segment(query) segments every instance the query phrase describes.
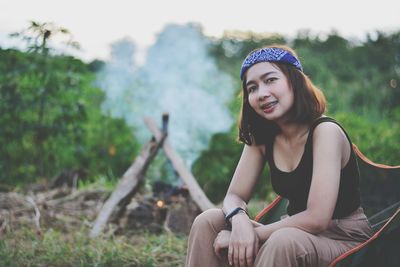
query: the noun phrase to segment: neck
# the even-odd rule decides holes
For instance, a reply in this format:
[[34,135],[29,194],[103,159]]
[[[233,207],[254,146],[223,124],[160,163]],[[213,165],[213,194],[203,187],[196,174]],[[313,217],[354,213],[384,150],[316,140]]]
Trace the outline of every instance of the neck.
[[278,123],[278,125],[281,131],[280,135],[283,138],[287,141],[293,141],[304,137],[309,131],[310,126],[308,124],[290,123]]

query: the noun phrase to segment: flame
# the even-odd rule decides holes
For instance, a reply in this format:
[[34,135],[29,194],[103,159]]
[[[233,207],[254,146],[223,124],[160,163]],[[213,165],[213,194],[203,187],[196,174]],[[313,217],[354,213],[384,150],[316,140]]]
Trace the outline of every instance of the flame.
[[165,205],[164,201],[160,200],[159,199],[156,203],[157,207],[161,208]]
[[110,156],[115,156],[116,152],[116,147],[114,145],[110,145],[108,149],[108,152]]

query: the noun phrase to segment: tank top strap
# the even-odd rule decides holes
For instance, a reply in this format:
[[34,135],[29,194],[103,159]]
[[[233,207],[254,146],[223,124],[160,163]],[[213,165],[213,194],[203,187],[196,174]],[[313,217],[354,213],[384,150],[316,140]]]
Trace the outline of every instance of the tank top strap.
[[[314,120],[311,124],[308,136],[306,142],[305,149],[309,149],[312,145],[312,139],[313,133],[316,127],[321,123],[326,122],[330,122],[334,123],[340,127],[346,136],[350,144],[351,148],[353,151],[352,142],[349,136],[344,128],[334,119],[330,117],[326,116],[323,117],[320,117]],[[272,154],[274,138],[265,144],[266,161],[272,162]]]
[[321,123],[326,122],[330,122],[334,123],[340,127],[346,136],[352,148],[352,142],[349,136],[346,131],[342,126],[341,124],[340,124],[334,119],[330,117],[324,116],[326,117],[322,117],[315,119],[311,125],[310,129],[310,133],[308,137],[309,139],[311,138],[315,128]]

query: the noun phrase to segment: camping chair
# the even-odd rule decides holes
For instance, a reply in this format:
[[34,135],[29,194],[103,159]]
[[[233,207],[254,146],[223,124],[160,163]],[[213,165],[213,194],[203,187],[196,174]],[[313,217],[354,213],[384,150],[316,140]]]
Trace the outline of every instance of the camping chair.
[[[354,152],[355,150],[360,172],[360,185],[362,206],[375,233],[371,238],[343,254],[338,257],[329,264],[329,267],[359,267],[370,266],[377,267],[381,266],[388,267],[396,267],[400,266],[400,166],[389,166],[381,164],[376,164],[364,156],[357,147],[353,144]],[[263,224],[267,224],[277,221],[286,213],[286,209],[288,202],[285,198],[279,196],[260,212],[254,219]]]

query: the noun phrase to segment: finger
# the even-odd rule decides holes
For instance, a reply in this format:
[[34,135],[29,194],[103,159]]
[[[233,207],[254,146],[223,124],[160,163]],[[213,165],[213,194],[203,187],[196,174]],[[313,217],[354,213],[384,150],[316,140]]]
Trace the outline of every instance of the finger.
[[214,251],[216,255],[220,260],[222,257],[220,251],[221,253],[221,247],[219,245],[215,245],[214,243]]
[[235,246],[233,252],[233,259],[234,265],[235,267],[239,267],[240,266],[239,263],[239,258],[240,248],[239,246]]
[[217,242],[218,236],[214,241],[213,245],[214,251],[214,253],[218,256],[219,256],[218,241]]
[[238,266],[242,267],[246,267],[246,247],[239,247],[239,251],[238,256],[239,265]]
[[230,266],[234,265],[233,264],[233,247],[230,243],[228,250],[228,261]]
[[245,253],[246,259],[246,263],[248,267],[251,267],[253,264],[254,254],[253,250],[254,252],[253,246],[251,246],[246,248],[246,255]]
[[255,242],[254,257],[257,257],[260,247],[260,242],[258,238],[256,238]]

